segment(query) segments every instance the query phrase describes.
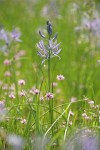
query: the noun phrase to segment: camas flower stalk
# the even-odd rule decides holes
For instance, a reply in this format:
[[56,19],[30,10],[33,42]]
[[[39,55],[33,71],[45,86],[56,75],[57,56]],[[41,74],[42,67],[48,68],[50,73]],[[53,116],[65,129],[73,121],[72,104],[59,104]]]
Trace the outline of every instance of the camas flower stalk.
[[[60,58],[58,55],[60,53],[61,49],[59,48],[60,44],[61,43],[57,43],[56,37],[57,39],[57,32],[52,38],[52,26],[47,20],[47,30],[49,38],[47,38],[43,35],[41,31],[39,31],[40,36],[41,36],[44,40],[40,40],[38,44],[37,42],[37,46],[39,50],[37,52],[39,56],[43,58],[42,64],[43,62],[44,64],[45,60],[51,59],[51,58],[56,56]],[[44,41],[45,40],[47,42],[48,40],[48,42],[46,45]]]
[[44,39],[46,40],[47,44],[45,44],[44,40],[40,40],[38,44],[37,45],[37,46],[39,50],[37,52],[39,56],[43,58],[42,64],[43,63],[46,61],[44,60],[48,60],[48,92],[50,92],[50,62],[51,58],[56,56],[60,58],[58,55],[60,53],[61,49],[59,48],[60,44],[61,43],[57,43],[56,37],[57,39],[57,32],[52,38],[52,26],[50,22],[48,20],[47,22],[47,28],[48,38],[47,38],[43,35],[41,31],[39,31],[40,36]]
[[[42,41],[41,39],[37,45],[38,50],[39,49],[37,52],[39,56],[43,58],[42,64],[43,63],[47,60],[48,60],[48,93],[53,93],[53,91],[50,86],[51,84],[51,75],[50,77],[51,72],[50,74],[51,68],[50,70],[51,66],[51,58],[52,58],[56,56],[59,58],[61,58],[57,55],[60,53],[61,49],[59,48],[60,44],[61,43],[57,43],[57,34],[58,36],[57,32],[53,37],[52,34],[52,25],[48,20],[47,23],[47,32],[48,36],[47,37],[44,35],[43,34],[40,30],[39,32],[40,36],[44,39]],[[49,107],[50,121],[52,125],[53,122],[53,98],[49,100]],[[52,130],[52,136],[53,134],[53,128]]]
[[42,40],[40,40],[38,44],[37,45],[37,46],[39,50],[37,52],[39,56],[43,58],[42,64],[43,62],[44,64],[45,60],[48,60],[48,92],[50,92],[50,62],[51,58],[56,56],[60,58],[58,55],[60,53],[61,49],[59,49],[60,43],[57,43],[56,37],[57,39],[57,32],[52,38],[52,26],[50,22],[48,20],[47,22],[47,28],[48,38],[47,38],[43,35],[41,31],[39,31],[40,36],[44,39],[46,40],[47,44],[44,44],[46,43]]

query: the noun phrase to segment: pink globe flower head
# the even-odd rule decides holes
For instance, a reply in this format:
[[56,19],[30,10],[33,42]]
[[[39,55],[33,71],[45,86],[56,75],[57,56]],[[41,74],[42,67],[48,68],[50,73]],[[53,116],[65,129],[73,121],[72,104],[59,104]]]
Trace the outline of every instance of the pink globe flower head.
[[54,94],[49,92],[48,93],[47,92],[45,96],[47,100],[49,100],[53,98],[54,98]]
[[25,92],[26,91],[21,91],[19,94],[20,97],[24,97],[26,95]]
[[8,90],[9,89],[9,85],[7,84],[5,84],[2,86],[2,90]]
[[64,80],[66,78],[64,76],[60,74],[61,75],[57,75],[57,80]]
[[12,92],[9,96],[9,98],[14,99],[15,99],[15,96]]
[[71,101],[70,99],[71,102],[76,102],[77,100],[77,98],[75,97],[71,97]]
[[91,108],[95,108],[94,102],[95,101],[91,100],[87,103],[89,104]]
[[70,116],[74,116],[74,114],[70,109],[70,113],[69,111]]
[[44,97],[42,95],[40,98],[40,101],[43,101],[44,99]]
[[91,105],[95,103],[93,102],[95,101],[91,100],[87,103]]
[[84,113],[82,113],[82,117],[87,117],[87,115],[84,111]]
[[57,85],[56,81],[55,83],[54,81],[52,84],[53,87],[56,87]]
[[6,71],[4,74],[4,76],[8,77],[12,75],[11,74],[9,71]]
[[22,124],[26,124],[27,123],[26,119],[22,119],[21,122]]
[[5,59],[3,63],[5,64],[3,65],[9,66],[10,64],[10,60],[6,59]]
[[40,90],[38,89],[34,89],[34,95],[38,95],[40,92]]
[[21,85],[25,85],[25,80],[22,79],[18,81],[18,84]]

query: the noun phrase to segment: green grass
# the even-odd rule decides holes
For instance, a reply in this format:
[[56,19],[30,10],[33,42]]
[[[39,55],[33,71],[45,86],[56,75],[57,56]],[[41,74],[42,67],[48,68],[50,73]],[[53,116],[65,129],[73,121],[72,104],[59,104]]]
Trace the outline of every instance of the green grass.
[[[14,28],[18,27],[22,33],[21,37],[22,41],[21,43],[13,43],[10,47],[10,54],[6,55],[0,51],[0,79],[3,83],[0,87],[0,101],[5,100],[5,107],[8,111],[5,120],[0,121],[0,145],[1,149],[7,150],[11,149],[9,142],[7,138],[9,134],[13,134],[18,135],[25,140],[24,150],[30,150],[34,149],[37,150],[41,149],[42,144],[46,145],[46,149],[49,150],[53,149],[56,150],[61,150],[63,146],[65,141],[70,137],[75,130],[86,127],[91,128],[99,132],[100,128],[100,111],[99,106],[100,102],[100,64],[97,62],[100,58],[100,53],[99,51],[100,47],[96,47],[96,42],[92,41],[94,40],[93,34],[91,37],[91,32],[86,33],[90,37],[88,43],[82,38],[83,32],[78,33],[73,29],[77,26],[80,26],[80,21],[84,12],[92,14],[91,7],[90,5],[83,5],[83,3],[77,0],[74,1],[76,3],[80,6],[77,12],[73,14],[71,12],[71,5],[74,2],[70,0],[64,1],[61,0],[57,1],[36,1],[26,0],[22,1],[18,0],[17,1],[11,0],[0,0],[0,25],[4,27],[5,30],[11,32]],[[56,82],[58,86],[48,88],[48,61],[45,62],[45,66],[41,64],[42,60],[37,54],[37,50],[36,43],[38,43],[41,38],[37,31],[46,29],[46,21],[49,19],[53,26],[53,34],[57,32],[58,34],[57,41],[61,42],[60,46],[62,50],[60,54],[61,59],[59,60],[57,57],[50,59],[51,67],[50,73],[51,77],[51,81],[49,86],[51,86],[52,82]],[[40,101],[40,97],[42,94],[45,98],[46,92],[54,92],[54,98],[49,101],[45,99],[42,101]],[[17,60],[14,59],[14,56],[19,53],[22,49],[26,53]],[[34,95],[29,92],[33,87],[40,90],[40,94]],[[45,5],[49,7],[47,14],[43,17],[42,12]],[[55,76],[61,74],[66,78],[62,81],[58,81]],[[9,59],[11,63],[9,66],[5,66],[3,63],[5,59]],[[21,79],[25,79],[25,85],[21,86],[17,83]],[[10,71],[11,75],[10,77],[3,76],[6,71]],[[81,115],[86,112],[90,119],[86,119]],[[10,87],[12,86],[14,90],[4,89],[6,84]],[[92,107],[87,103],[90,101],[94,101],[94,107]],[[10,93],[14,93],[15,97],[14,99],[9,97]],[[25,91],[25,96],[20,96],[20,91]],[[71,98],[76,98],[76,102],[71,102]],[[70,111],[74,112],[74,115],[69,115]],[[22,123],[23,119],[26,119],[26,124]],[[95,7],[92,9],[96,9]]]

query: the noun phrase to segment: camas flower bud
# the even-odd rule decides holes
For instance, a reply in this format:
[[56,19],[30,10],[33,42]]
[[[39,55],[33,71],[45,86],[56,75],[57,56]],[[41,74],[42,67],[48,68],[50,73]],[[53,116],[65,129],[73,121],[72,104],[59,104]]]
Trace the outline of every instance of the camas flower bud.
[[49,35],[52,35],[52,26],[50,22],[48,20],[47,23],[47,31]]

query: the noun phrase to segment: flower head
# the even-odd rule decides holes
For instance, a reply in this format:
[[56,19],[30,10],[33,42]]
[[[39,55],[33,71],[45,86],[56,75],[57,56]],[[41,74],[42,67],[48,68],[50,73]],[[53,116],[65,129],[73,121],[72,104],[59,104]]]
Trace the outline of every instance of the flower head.
[[70,116],[74,116],[74,113],[70,110],[69,112]]
[[18,81],[18,84],[21,85],[25,85],[25,80],[22,79]]
[[64,80],[65,79],[63,75],[59,74],[61,75],[57,75],[57,80]]
[[40,90],[38,89],[34,89],[34,95],[38,95],[40,92]]
[[51,41],[50,39],[48,43],[46,46],[43,40],[39,41],[39,44],[38,42],[37,46],[39,50],[37,52],[40,57],[44,58],[43,62],[47,59],[57,56],[60,58],[58,55],[60,53],[61,49],[59,49],[60,43],[57,43],[57,39],[55,42],[52,38]]
[[49,92],[48,93],[47,92],[45,96],[47,100],[49,100],[53,98],[54,98],[54,94]]
[[5,59],[3,63],[5,64],[3,65],[9,66],[10,64],[10,60],[6,59]]
[[75,97],[71,97],[71,101],[70,99],[71,102],[76,102],[77,100],[77,98]]
[[5,29],[0,29],[0,40],[6,41],[4,42],[7,44],[9,44],[9,33],[4,30]]
[[21,42],[21,40],[19,39],[21,35],[21,33],[19,31],[15,30],[13,30],[11,34],[11,36],[14,41]]
[[26,95],[25,91],[22,90],[19,94],[20,97],[24,97]]
[[8,77],[11,76],[11,72],[7,71],[4,73],[4,76]]
[[22,124],[26,124],[27,122],[27,120],[26,119],[22,119],[21,122]]
[[76,31],[81,33],[81,40],[80,38],[79,43],[84,40],[84,42],[89,42],[90,35],[92,35],[94,40],[94,44],[98,47],[100,47],[100,41],[99,43],[100,35],[100,19],[99,14],[97,11],[97,15],[95,11],[93,11],[92,17],[87,13],[85,13],[82,15],[81,22],[80,26],[78,26],[75,28],[75,32]]
[[44,99],[44,97],[42,95],[40,98],[40,101],[43,101]]
[[5,107],[5,102],[4,101],[0,101],[0,122],[4,119],[7,113],[7,109]]
[[42,64],[45,60],[46,60],[51,58],[57,56],[60,58],[58,55],[60,53],[61,49],[59,48],[60,44],[59,42],[58,44],[56,39],[58,34],[56,33],[51,39],[52,33],[52,26],[50,22],[48,20],[47,23],[47,30],[49,37],[50,38],[46,40],[46,37],[41,33],[43,32],[39,31],[40,36],[47,41],[45,42],[42,40],[39,41],[39,43],[37,43],[37,47],[39,50],[37,52],[39,56],[43,58]]
[[9,93],[9,98],[14,99],[15,99],[15,96],[12,92],[10,95]]
[[7,142],[14,148],[12,149],[21,150],[23,148],[24,144],[24,139],[23,141],[22,137],[19,136],[14,134],[9,134],[7,137]]

